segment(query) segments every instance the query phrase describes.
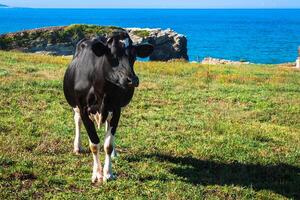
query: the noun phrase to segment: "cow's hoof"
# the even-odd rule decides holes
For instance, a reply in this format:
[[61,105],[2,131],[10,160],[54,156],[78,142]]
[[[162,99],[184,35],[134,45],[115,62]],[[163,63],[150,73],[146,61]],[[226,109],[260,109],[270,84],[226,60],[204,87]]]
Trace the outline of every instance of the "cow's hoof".
[[113,180],[117,178],[112,174],[106,174],[108,175],[104,175],[103,178],[103,182],[105,183]]
[[74,148],[73,153],[76,155],[81,155],[79,154],[83,153],[83,149],[81,148]]
[[92,178],[92,184],[101,183],[102,183],[103,179],[103,176],[101,175],[93,175]]

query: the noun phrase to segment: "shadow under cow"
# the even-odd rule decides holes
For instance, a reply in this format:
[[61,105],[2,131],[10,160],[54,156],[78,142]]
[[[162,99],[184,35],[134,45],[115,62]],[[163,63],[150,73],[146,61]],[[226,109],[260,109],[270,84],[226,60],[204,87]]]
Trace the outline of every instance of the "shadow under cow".
[[[130,162],[138,162],[144,159],[154,159],[160,162],[167,162],[176,164],[176,167],[171,167],[170,172],[179,177],[183,178],[184,181],[196,185],[233,185],[252,188],[257,191],[262,190],[270,190],[289,198],[300,199],[300,168],[285,164],[268,165],[252,164],[242,164],[237,162],[233,163],[221,163],[213,161],[201,160],[190,156],[180,157],[157,153],[153,154],[133,155],[135,156],[124,158]],[[154,177],[150,177],[150,179],[154,179]]]

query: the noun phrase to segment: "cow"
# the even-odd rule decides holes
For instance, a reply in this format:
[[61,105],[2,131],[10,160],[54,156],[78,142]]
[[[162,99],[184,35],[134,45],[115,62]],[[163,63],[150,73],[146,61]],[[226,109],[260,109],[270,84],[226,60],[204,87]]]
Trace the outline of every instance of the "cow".
[[[134,70],[134,64],[137,57],[144,58],[150,56],[153,51],[154,47],[147,43],[134,45],[128,33],[124,30],[120,30],[114,32],[108,36],[100,36],[89,39],[83,39],[78,42],[74,56],[64,75],[63,86],[64,94],[67,101],[74,111],[75,130],[74,153],[81,153],[80,130],[82,121],[88,134],[90,150],[93,156],[93,165],[92,182],[94,183],[111,180],[115,178],[112,171],[112,154],[114,151],[114,140],[121,113],[121,108],[129,104],[134,94],[135,88],[139,86],[139,79]],[[97,134],[95,124],[100,125],[106,122],[106,134],[104,143],[105,163],[102,172],[102,167],[99,158],[99,138]]]

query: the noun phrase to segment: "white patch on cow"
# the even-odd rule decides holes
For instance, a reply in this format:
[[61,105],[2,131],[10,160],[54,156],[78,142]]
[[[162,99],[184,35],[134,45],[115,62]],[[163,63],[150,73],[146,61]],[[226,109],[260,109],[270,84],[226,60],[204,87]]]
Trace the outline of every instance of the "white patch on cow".
[[130,44],[129,42],[129,38],[125,38],[127,39],[121,40],[121,41],[124,45],[125,48],[128,48]]
[[75,127],[75,131],[74,148],[74,153],[79,154],[81,151],[82,150],[81,145],[81,141],[80,130],[82,122],[80,115],[80,111],[78,107],[77,107],[73,109],[74,111],[74,117]]
[[[111,124],[110,123],[111,121],[113,116],[113,112],[109,112],[107,118],[106,122],[107,120],[107,124],[105,125]],[[108,127],[106,126],[106,131],[108,131]]]
[[[108,115],[106,123],[105,127],[106,126],[105,130],[107,133],[109,129],[109,125],[111,120],[113,116],[113,112],[109,112]],[[111,154],[111,158],[116,158],[117,157],[117,153],[115,149],[114,142],[113,145],[113,150]]]
[[96,123],[98,129],[102,128],[101,127],[102,115],[98,112],[95,114],[90,114],[89,117],[94,123]]
[[102,182],[103,178],[102,171],[102,167],[99,158],[99,144],[93,144],[91,141],[90,143],[90,147],[93,157],[93,170],[92,179],[92,183],[101,182]]
[[102,116],[98,111],[95,116],[95,120],[97,124],[98,128],[99,130],[101,126]]
[[125,40],[125,48],[129,47],[129,39],[127,37]]
[[107,123],[107,127],[108,129],[105,138],[104,144],[105,158],[105,162],[103,172],[103,181],[105,182],[114,178],[112,170],[112,161],[111,154],[113,149],[114,143],[114,137],[111,133],[112,128],[110,127],[108,121]]

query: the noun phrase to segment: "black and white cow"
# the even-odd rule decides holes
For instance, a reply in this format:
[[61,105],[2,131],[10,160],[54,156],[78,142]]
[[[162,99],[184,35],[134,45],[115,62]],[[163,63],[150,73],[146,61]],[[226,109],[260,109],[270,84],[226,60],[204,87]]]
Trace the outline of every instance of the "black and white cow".
[[[80,128],[82,121],[88,133],[90,144],[90,149],[93,155],[93,169],[92,182],[99,182],[113,179],[111,157],[114,150],[114,138],[120,117],[121,108],[129,104],[133,96],[135,88],[139,86],[139,80],[133,69],[136,57],[146,58],[153,52],[153,46],[149,44],[134,45],[126,31],[118,31],[107,37],[101,37],[90,39],[83,39],[77,45],[75,55],[64,76],[64,93],[67,101],[73,108],[75,112],[74,118],[76,127],[74,145],[74,152],[78,153],[81,151],[80,140]],[[105,158],[105,162],[103,170],[99,159],[99,138],[97,134],[94,122],[100,126],[100,124],[106,122],[106,134],[104,144]]]

